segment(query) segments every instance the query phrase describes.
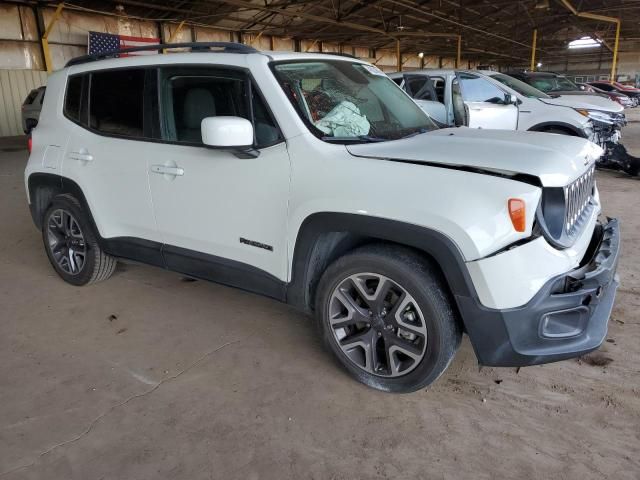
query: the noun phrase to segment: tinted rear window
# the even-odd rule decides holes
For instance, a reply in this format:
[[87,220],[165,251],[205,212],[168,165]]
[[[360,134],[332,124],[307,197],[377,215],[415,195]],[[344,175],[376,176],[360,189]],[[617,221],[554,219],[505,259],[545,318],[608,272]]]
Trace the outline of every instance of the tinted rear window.
[[121,70],[95,72],[91,74],[90,113],[90,127],[104,133],[130,137],[143,137],[143,114],[145,70],[141,69]]

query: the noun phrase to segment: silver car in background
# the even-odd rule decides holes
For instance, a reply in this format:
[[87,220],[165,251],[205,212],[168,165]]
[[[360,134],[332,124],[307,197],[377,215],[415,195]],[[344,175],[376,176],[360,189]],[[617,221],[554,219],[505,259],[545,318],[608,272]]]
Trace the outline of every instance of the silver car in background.
[[46,90],[45,85],[32,90],[26,98],[21,107],[22,125],[24,133],[28,135],[38,122]]

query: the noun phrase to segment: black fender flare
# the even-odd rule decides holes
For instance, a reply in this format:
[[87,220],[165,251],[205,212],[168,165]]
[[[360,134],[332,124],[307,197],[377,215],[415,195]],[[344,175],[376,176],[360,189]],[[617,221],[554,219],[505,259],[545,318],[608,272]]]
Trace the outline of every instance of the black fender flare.
[[[293,256],[292,281],[287,286],[286,299],[288,303],[309,313],[313,311],[313,288],[323,270],[314,268],[319,263],[322,267],[331,261],[331,256],[320,250],[340,251],[342,247],[347,252],[351,246],[372,241],[386,241],[414,248],[430,257],[439,267],[451,294],[453,308],[469,337],[480,364],[487,365],[527,364],[513,350],[502,311],[484,307],[480,301],[461,252],[451,239],[439,231],[403,222],[363,215],[329,212],[312,214],[302,224],[298,233]],[[505,312],[521,310],[511,309]]]
[[439,266],[453,296],[478,298],[465,263],[464,258],[459,248],[449,237],[438,231],[413,224],[377,217],[355,214],[332,212],[323,212],[309,215],[301,225],[297,235],[292,262],[292,277],[287,289],[287,303],[309,312],[313,310],[313,297],[318,278],[330,262],[342,253],[362,244],[372,241],[391,242],[410,247],[422,252],[432,258]]
[[[99,233],[83,192],[77,183],[67,178],[57,174],[38,172],[31,173],[27,180],[27,185],[30,203],[29,205],[33,221],[37,228],[41,229],[42,218],[48,206],[51,199],[56,195],[64,193],[72,194],[81,204],[83,208],[87,211],[94,229],[96,233]],[[37,192],[43,188],[45,192]]]
[[528,131],[534,131],[543,132],[545,129],[554,128],[562,129],[571,131],[574,135],[583,138],[588,138],[584,132],[573,125],[564,122],[550,121],[548,122],[543,122],[535,125],[529,128]]

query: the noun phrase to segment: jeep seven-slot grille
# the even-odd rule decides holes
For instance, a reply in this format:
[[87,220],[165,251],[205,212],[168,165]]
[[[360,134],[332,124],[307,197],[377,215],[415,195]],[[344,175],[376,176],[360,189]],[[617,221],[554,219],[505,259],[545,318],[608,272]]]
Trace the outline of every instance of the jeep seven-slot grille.
[[568,186],[564,186],[565,206],[565,229],[567,234],[571,234],[582,215],[589,204],[592,197],[595,178],[595,164],[584,174]]

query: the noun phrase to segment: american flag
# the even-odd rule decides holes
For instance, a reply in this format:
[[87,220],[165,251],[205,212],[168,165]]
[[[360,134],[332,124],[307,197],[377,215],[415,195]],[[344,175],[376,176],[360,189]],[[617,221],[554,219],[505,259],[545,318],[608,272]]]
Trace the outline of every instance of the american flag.
[[[88,40],[88,54],[98,54],[126,48],[156,44],[160,43],[160,38],[146,38],[89,31]],[[121,56],[154,54],[159,52],[155,50],[150,50],[146,51],[134,52],[127,54],[122,54]]]

